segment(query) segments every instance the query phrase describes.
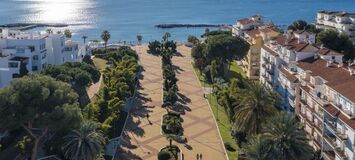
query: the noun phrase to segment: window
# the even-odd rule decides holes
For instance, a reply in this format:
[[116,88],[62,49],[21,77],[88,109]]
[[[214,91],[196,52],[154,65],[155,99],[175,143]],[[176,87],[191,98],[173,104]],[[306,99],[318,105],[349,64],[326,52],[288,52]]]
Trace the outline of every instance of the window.
[[335,58],[335,56],[332,56],[332,60],[336,59]]
[[45,59],[47,55],[45,52],[42,56],[42,59]]
[[25,53],[25,49],[23,48],[17,48],[16,51],[16,53],[22,54]]
[[38,66],[32,66],[32,71],[37,71],[38,70]]
[[9,62],[8,65],[9,68],[18,68],[18,63],[16,62]]
[[32,57],[34,61],[35,60],[38,60],[38,55],[36,55]]

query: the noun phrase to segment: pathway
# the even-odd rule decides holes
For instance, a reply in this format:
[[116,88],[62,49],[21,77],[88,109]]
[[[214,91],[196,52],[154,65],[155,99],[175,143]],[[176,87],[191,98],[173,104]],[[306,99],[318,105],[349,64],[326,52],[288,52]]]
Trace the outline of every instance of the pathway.
[[[140,93],[126,127],[124,137],[124,143],[120,150],[119,159],[132,160],[138,159],[147,160],[156,160],[158,151],[163,147],[169,144],[168,140],[160,134],[160,128],[161,116],[166,113],[166,110],[160,107],[162,102],[162,87],[161,62],[160,57],[151,55],[146,53],[147,46],[139,46],[135,48],[138,53],[140,58],[140,62],[143,67],[143,71],[140,80]],[[196,160],[196,154],[202,153],[204,160],[225,160],[227,159],[223,145],[211,110],[207,102],[203,97],[203,93],[202,89],[190,63],[190,49],[182,46],[177,49],[181,54],[173,58],[173,63],[176,67],[177,71],[178,84],[180,91],[181,103],[185,105],[186,113],[183,117],[184,136],[187,137],[188,144],[179,144],[175,142],[183,151],[185,160]],[[144,117],[148,112],[150,116],[149,121]]]

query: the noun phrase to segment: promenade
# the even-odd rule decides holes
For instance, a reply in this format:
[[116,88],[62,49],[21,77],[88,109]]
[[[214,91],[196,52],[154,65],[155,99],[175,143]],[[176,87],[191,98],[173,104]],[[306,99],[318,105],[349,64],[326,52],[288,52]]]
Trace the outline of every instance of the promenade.
[[[161,73],[161,61],[159,56],[147,54],[147,46],[138,46],[134,48],[139,55],[143,71],[140,80],[139,96],[137,97],[133,107],[132,113],[127,124],[123,138],[125,143],[121,146],[119,158],[126,160],[157,160],[157,154],[161,148],[169,144],[168,140],[160,134],[161,126],[161,116],[166,113],[165,109],[161,107],[162,101],[162,85],[163,79]],[[196,160],[196,154],[202,154],[204,160],[226,160],[227,158],[224,149],[213,114],[207,102],[204,98],[202,89],[191,65],[190,49],[181,45],[178,49],[179,54],[173,57],[173,63],[176,67],[179,91],[180,103],[184,105],[184,109],[186,114],[182,115],[183,121],[184,135],[188,140],[187,144],[174,142],[183,152],[185,160]],[[145,118],[149,112],[149,119]]]

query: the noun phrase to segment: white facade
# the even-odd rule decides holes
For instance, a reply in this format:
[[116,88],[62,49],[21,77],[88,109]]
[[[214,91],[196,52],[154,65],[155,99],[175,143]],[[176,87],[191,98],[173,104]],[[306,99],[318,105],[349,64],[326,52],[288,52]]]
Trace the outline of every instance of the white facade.
[[319,28],[330,29],[334,29],[349,36],[349,37],[355,44],[355,13],[351,13],[334,11],[321,11],[317,13],[316,22],[316,27]]
[[33,32],[29,33],[27,32],[15,31],[7,29],[3,29],[0,35],[0,87],[3,87],[9,84],[12,79],[18,77],[20,69],[21,64],[25,65],[29,73],[34,72],[39,72],[45,68],[49,64],[59,65],[68,62],[80,62],[85,55],[90,53],[90,49],[86,45],[82,46],[70,40],[66,42],[63,34],[50,34],[37,32]]
[[259,26],[263,24],[263,17],[258,15],[256,15],[251,17],[238,20],[237,20],[236,24],[232,26],[232,34],[236,36],[236,35],[241,36],[242,36],[243,31],[252,29],[257,26]]

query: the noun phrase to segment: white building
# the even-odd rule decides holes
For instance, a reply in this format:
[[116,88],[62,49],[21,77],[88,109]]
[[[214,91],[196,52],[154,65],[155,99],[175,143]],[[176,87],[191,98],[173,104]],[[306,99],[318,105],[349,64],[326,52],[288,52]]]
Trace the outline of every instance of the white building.
[[355,13],[351,13],[335,11],[320,11],[317,13],[316,22],[316,28],[332,29],[336,30],[349,36],[349,37],[355,44]]
[[254,29],[254,28],[263,24],[263,17],[259,15],[253,15],[255,16],[251,16],[251,17],[238,20],[237,20],[236,24],[232,26],[232,34],[235,36],[243,36],[243,31],[248,30]]
[[68,62],[80,62],[85,55],[90,53],[90,49],[86,45],[82,46],[70,40],[66,41],[63,34],[51,34],[36,32],[24,32],[11,30],[7,29],[3,29],[0,35],[0,87],[8,85],[12,79],[18,77],[20,73],[21,65],[25,65],[28,72],[30,73],[34,72],[38,72],[45,68],[49,64],[59,65]]
[[312,40],[313,36],[300,30],[291,35],[285,35],[278,37],[266,44],[262,47],[261,60],[262,65],[260,79],[264,84],[278,92],[282,99],[282,104],[281,109],[289,111],[294,111],[300,120],[303,128],[307,133],[311,144],[315,150],[320,150],[324,159],[329,160],[342,160],[355,159],[354,151],[355,145],[355,63],[351,62],[343,63],[343,55],[332,50],[314,45]]

